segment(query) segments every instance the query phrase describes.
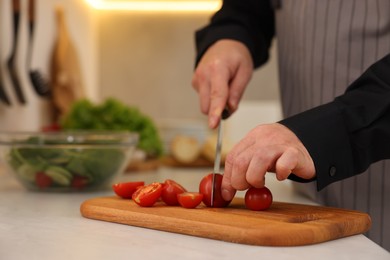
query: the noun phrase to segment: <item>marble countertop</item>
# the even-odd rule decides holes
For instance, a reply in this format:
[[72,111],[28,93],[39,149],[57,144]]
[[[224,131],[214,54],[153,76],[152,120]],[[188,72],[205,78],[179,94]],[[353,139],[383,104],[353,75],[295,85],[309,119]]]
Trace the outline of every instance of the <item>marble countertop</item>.
[[[2,170],[0,176],[0,259],[12,260],[17,259],[116,259],[250,259],[254,258],[271,259],[373,259],[390,259],[390,253],[383,249],[363,235],[357,235],[314,245],[294,247],[269,247],[244,245],[184,235],[87,219],[82,217],[79,210],[81,203],[89,198],[114,195],[111,190],[95,192],[59,193],[32,192],[26,190],[8,173]],[[210,169],[161,168],[155,171],[123,174],[117,181],[132,181],[143,180],[148,183],[154,181],[163,181],[168,178],[176,180],[189,190],[197,190],[200,180]],[[272,190],[275,201],[281,201],[308,204],[314,204],[313,202],[296,194],[288,182],[278,182],[271,177],[267,177],[267,186]],[[236,196],[242,196],[241,192]]]

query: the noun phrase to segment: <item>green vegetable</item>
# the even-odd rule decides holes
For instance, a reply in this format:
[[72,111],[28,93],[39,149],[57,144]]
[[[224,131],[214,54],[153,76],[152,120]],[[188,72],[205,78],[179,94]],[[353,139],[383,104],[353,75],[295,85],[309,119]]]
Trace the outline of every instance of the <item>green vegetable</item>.
[[67,170],[58,166],[50,166],[45,170],[45,174],[50,177],[51,177],[54,182],[62,186],[69,186],[73,177],[71,173]]
[[73,103],[69,113],[62,118],[60,125],[65,130],[93,129],[94,130],[126,130],[139,133],[139,137],[138,148],[146,152],[149,157],[157,157],[163,154],[163,145],[156,127],[151,119],[142,113],[135,107],[130,107],[113,98],[110,98],[101,104],[94,104],[86,99],[80,100]]
[[35,167],[31,165],[27,164],[22,164],[17,170],[17,171],[21,178],[26,180],[30,182],[33,182],[35,179],[35,175],[39,170]]
[[[7,159],[10,165],[23,182],[32,187],[35,187],[35,177],[39,172],[43,172],[53,180],[52,186],[63,187],[70,187],[74,179],[80,176],[86,177],[88,187],[97,187],[102,184],[120,170],[127,158],[126,153],[126,149],[107,147],[103,147],[99,149],[95,148],[90,148],[73,147],[67,148],[61,147],[62,141],[56,143],[52,141],[40,147],[37,143],[37,139],[31,138],[24,142],[26,144],[37,144],[37,147],[27,147],[20,148],[16,147],[11,149],[8,153]],[[54,146],[49,146],[59,144],[61,148]],[[23,145],[23,141],[17,144]]]

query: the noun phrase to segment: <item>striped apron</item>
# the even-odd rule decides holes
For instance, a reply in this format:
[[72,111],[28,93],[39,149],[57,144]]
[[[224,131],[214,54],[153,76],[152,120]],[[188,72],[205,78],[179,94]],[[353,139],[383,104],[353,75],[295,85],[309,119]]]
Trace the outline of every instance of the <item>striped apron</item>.
[[[282,0],[279,7],[276,11],[276,24],[281,95],[283,114],[287,117],[333,100],[337,96],[343,94],[349,84],[362,74],[370,65],[390,52],[390,0]],[[369,213],[372,219],[372,227],[366,235],[375,242],[390,251],[390,194],[390,160],[385,160],[374,164],[363,174],[330,185],[321,191],[317,193],[315,183],[305,184],[294,184],[294,188],[324,205],[359,210]]]

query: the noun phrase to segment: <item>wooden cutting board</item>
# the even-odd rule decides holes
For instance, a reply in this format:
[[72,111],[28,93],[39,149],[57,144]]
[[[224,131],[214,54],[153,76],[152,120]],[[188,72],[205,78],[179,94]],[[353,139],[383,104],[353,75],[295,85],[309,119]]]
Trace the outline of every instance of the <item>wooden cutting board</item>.
[[71,34],[67,24],[66,14],[63,6],[57,5],[55,10],[57,35],[51,58],[51,71],[52,99],[57,111],[56,119],[60,118],[64,115],[68,113],[73,103],[78,100],[85,98],[85,90],[84,81],[81,68],[81,65],[76,47],[71,37]]
[[159,230],[243,244],[269,246],[294,246],[314,244],[366,232],[372,224],[369,215],[361,212],[334,208],[297,204],[274,202],[268,210],[255,212],[245,209],[243,199],[237,198],[226,208],[208,208],[203,206],[193,209],[187,209],[180,207],[167,206],[161,202],[152,207],[140,207],[132,201],[114,197],[101,197],[90,199],[83,202],[80,208],[82,215],[87,218],[106,221]]

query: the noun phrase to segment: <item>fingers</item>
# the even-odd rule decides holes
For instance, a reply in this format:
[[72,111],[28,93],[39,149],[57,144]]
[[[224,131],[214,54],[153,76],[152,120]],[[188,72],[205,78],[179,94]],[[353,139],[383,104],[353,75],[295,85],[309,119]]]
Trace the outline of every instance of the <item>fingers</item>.
[[229,92],[229,88],[228,84],[230,80],[229,72],[226,67],[217,60],[205,66],[199,66],[195,72],[192,81],[192,85],[194,89],[198,92],[200,103],[201,112],[208,115],[209,126],[212,130],[217,127],[221,118],[221,114],[227,103]]
[[[244,189],[249,185],[245,185],[245,180],[243,183],[242,178],[245,178],[245,173],[247,168],[246,164],[249,164],[249,159],[244,157],[238,160],[238,156],[249,147],[251,147],[255,142],[250,138],[244,138],[237,144],[236,144],[232,150],[227,156],[225,160],[224,174],[221,186],[222,191],[222,195],[225,200],[231,200],[234,196],[237,189]],[[233,170],[235,167],[234,175],[233,174]],[[233,177],[235,175],[239,176]]]
[[[234,196],[236,190],[245,190],[252,186],[256,187],[260,187],[264,186],[264,178],[265,170],[263,175],[257,173],[262,172],[261,167],[263,167],[263,164],[257,164],[255,160],[250,156],[252,154],[250,152],[246,153],[233,153],[228,154],[225,161],[225,169],[221,187],[222,187],[222,195],[225,200],[231,200]],[[256,167],[256,174],[251,175],[250,173],[255,169]],[[253,148],[253,145],[249,145],[248,149]],[[260,168],[257,168],[258,165]]]
[[207,114],[209,118],[209,127],[213,129],[217,127],[223,110],[227,105],[229,108],[229,112],[233,113],[237,110],[240,100],[253,72],[253,62],[248,48],[243,44],[234,40],[224,39],[217,42],[210,46],[201,59],[195,71],[192,81],[193,88],[198,92],[200,101],[200,106],[202,113]]
[[222,191],[222,195],[225,200],[231,200],[234,196],[237,190],[245,190],[251,187],[261,188],[265,185],[265,181],[266,167],[264,166],[269,163],[259,158],[254,157],[250,158],[244,153],[236,157],[231,155],[226,158],[225,165],[225,170],[221,186]]
[[209,76],[207,72],[208,71],[203,70],[202,67],[198,67],[195,71],[195,72],[192,79],[192,85],[194,89],[198,92],[201,112],[206,115],[208,114],[210,105],[210,87]]
[[284,152],[277,161],[275,165],[275,170],[277,179],[280,181],[287,179],[290,174],[297,168],[298,162],[299,153],[297,149],[289,148],[284,151]]
[[[233,199],[236,193],[236,190],[229,185],[227,184],[226,183],[224,188],[222,185],[221,189],[221,193],[222,197],[225,201],[229,201]],[[227,181],[224,175],[225,182],[227,182]]]
[[221,69],[219,75],[212,78],[211,87],[210,100],[209,127],[212,128],[216,128],[221,118],[222,111],[227,107],[229,111],[229,115],[233,114],[238,108],[239,103],[242,97],[246,87],[250,79],[252,74],[252,70],[243,72],[244,71],[240,66],[238,74],[234,73],[232,77],[231,72],[225,71],[227,74],[223,74]]
[[230,175],[230,183],[232,187],[237,190],[245,190],[252,187],[260,188],[264,186],[265,182],[265,175],[268,170],[273,167],[275,163],[280,157],[283,151],[282,151],[281,147],[276,146],[272,149],[269,148],[265,149],[259,148],[254,145],[252,145],[240,154],[234,156],[233,162],[230,162],[231,166]]
[[[265,184],[265,175],[268,170],[274,163],[275,158],[279,155],[280,151],[275,151],[271,154],[269,151],[258,150],[253,152],[254,153],[247,170],[245,175],[245,179],[248,184],[252,187],[259,188],[263,187]],[[237,169],[237,174],[240,174],[240,169]],[[234,170],[233,173],[234,176]]]
[[229,92],[228,105],[231,112],[231,113],[235,112],[238,108],[239,103],[245,90],[245,89],[249,82],[252,76],[253,70],[253,65],[250,58],[247,60],[251,62],[249,62],[239,67],[238,68],[236,75],[232,80],[230,84]]
[[229,88],[228,84],[230,76],[226,68],[216,63],[213,67],[212,75],[213,75],[210,79],[210,104],[208,116],[209,118],[208,122],[211,129],[215,128],[218,126],[221,116],[223,110],[226,106],[228,98],[229,92]]
[[315,168],[314,163],[311,158],[307,151],[303,148],[304,150],[293,147],[290,147],[284,151],[284,152],[277,161],[275,166],[275,170],[278,180],[283,180],[287,179],[290,174],[293,173],[298,176],[305,179],[312,179],[315,175]]
[[260,125],[246,135],[232,150],[228,155],[225,162],[225,171],[222,183],[222,188],[224,191],[224,199],[228,200],[232,198],[236,190],[244,190],[250,187],[262,188],[265,183],[265,175],[267,172],[274,171],[278,180],[286,180],[291,173],[305,179],[311,179],[315,177],[315,169],[314,164],[308,152],[299,139],[287,128],[278,124],[272,124],[268,125]]
[[232,158],[229,158],[229,155],[228,155],[225,161],[225,169],[221,185],[221,193],[224,200],[229,201],[233,198],[236,192],[236,189],[233,188],[231,183],[232,163],[233,162]]
[[[262,188],[265,184],[265,175],[270,168],[277,168],[274,166],[283,155],[281,147],[276,146],[272,149],[260,149],[256,150],[257,147],[254,144],[247,147],[237,154],[235,153],[230,153],[227,157],[225,163],[225,170],[222,185],[222,195],[225,200],[231,200],[234,196],[236,190],[245,190],[251,187]],[[279,169],[287,169],[289,170],[284,170],[282,175],[278,175],[278,180],[282,180],[282,176],[286,178],[291,172],[290,168],[285,166],[283,161]]]

